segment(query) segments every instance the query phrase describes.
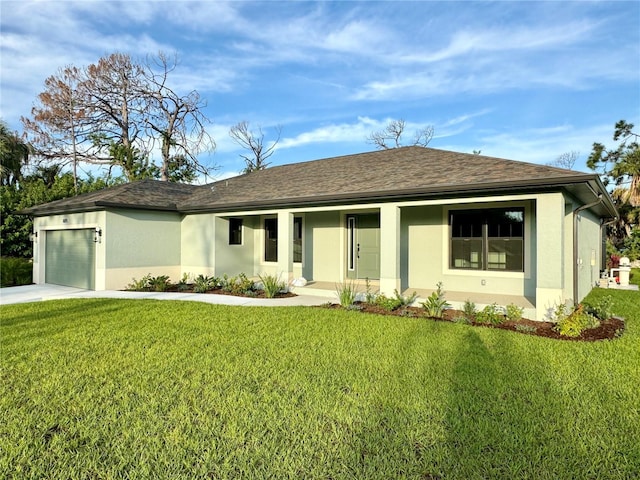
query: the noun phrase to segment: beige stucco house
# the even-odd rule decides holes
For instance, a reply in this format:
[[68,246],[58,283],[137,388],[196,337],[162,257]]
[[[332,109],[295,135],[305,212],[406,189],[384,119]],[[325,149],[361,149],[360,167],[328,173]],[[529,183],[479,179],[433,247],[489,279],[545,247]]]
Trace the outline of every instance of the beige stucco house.
[[351,279],[363,285],[366,278],[383,293],[417,291],[423,299],[441,281],[452,304],[469,299],[481,306],[490,303],[521,305],[530,317],[542,319],[553,304],[583,298],[598,280],[602,267],[602,225],[618,214],[598,175],[489,157],[418,147],[406,147],[279,166],[198,187],[147,180],[123,185],[34,207],[27,212],[34,216],[34,282],[81,286],[92,289],[122,289],[135,277],[167,274],[177,281],[184,273],[214,275],[246,273],[249,277],[264,273],[281,274],[283,279],[305,278],[309,283],[296,291],[312,294],[333,294],[336,283]]

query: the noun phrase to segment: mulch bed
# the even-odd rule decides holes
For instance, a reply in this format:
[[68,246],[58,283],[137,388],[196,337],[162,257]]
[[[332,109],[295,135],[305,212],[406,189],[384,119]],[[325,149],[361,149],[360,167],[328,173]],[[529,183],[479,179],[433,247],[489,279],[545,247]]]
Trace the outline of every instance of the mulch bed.
[[[208,291],[204,293],[199,293],[204,295],[211,294],[215,294],[233,296],[251,298],[266,298],[264,290],[257,290],[253,291],[254,295],[247,295],[243,293],[234,293],[223,290],[217,287],[216,289]],[[192,288],[181,289],[174,285],[172,285],[164,292],[179,293],[195,293]],[[285,298],[298,296],[295,294],[290,292],[282,293],[282,292],[277,294],[274,298]]]
[[[555,322],[535,321],[524,318],[517,322],[506,321],[498,325],[493,325],[473,322],[469,325],[488,328],[495,328],[513,331],[518,333],[568,341],[592,341],[607,340],[617,338],[623,333],[625,326],[623,319],[614,317],[607,320],[601,320],[599,328],[585,330],[579,337],[571,337],[563,336],[554,330]],[[416,307],[407,307],[391,311],[386,310],[378,305],[361,302],[356,302],[356,307],[359,312],[402,317],[423,317],[430,320],[452,322],[455,318],[463,316],[463,311],[451,309],[445,310],[443,319],[426,317],[422,308]],[[535,328],[534,332],[518,330],[518,325]],[[322,306],[324,308],[343,309],[339,304]]]

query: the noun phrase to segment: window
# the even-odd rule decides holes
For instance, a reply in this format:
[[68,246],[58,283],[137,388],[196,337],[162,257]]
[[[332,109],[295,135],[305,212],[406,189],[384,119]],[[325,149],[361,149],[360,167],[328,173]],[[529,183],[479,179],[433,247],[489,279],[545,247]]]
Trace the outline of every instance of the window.
[[229,245],[242,245],[242,228],[243,222],[242,218],[229,218]]
[[277,218],[268,218],[264,220],[264,223],[265,255],[264,260],[268,262],[277,262],[278,257],[277,252]]
[[496,209],[451,211],[449,220],[451,233],[450,268],[463,269],[517,271],[524,271],[524,208],[500,208]]
[[293,230],[293,262],[300,263],[302,262],[302,217],[294,217]]

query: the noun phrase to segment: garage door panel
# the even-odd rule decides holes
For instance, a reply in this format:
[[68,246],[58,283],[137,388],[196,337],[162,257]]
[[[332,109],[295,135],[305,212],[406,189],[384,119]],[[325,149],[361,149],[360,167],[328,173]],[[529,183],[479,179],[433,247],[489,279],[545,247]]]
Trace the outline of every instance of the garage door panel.
[[94,229],[78,229],[76,230],[64,230],[48,231],[46,235],[46,251],[45,282],[49,283],[88,289],[95,289],[95,252]]

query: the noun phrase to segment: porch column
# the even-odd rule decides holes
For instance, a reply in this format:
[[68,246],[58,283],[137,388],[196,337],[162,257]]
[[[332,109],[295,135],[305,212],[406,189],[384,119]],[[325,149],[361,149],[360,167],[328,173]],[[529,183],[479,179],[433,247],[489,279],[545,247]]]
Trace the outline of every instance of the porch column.
[[400,208],[394,205],[383,205],[380,209],[380,292],[386,295],[392,295],[396,288],[399,292],[401,287],[400,276],[400,221],[401,219]]
[[293,226],[294,218],[293,214],[287,211],[279,211],[277,218],[278,224],[277,247],[278,258],[277,265],[277,274],[281,274],[281,279],[287,283],[293,279]]
[[548,312],[556,305],[566,300],[565,295],[565,248],[570,246],[565,244],[564,228],[565,220],[565,201],[561,193],[539,195],[536,201],[536,234],[535,239],[536,259],[536,315],[538,320],[544,320]]

